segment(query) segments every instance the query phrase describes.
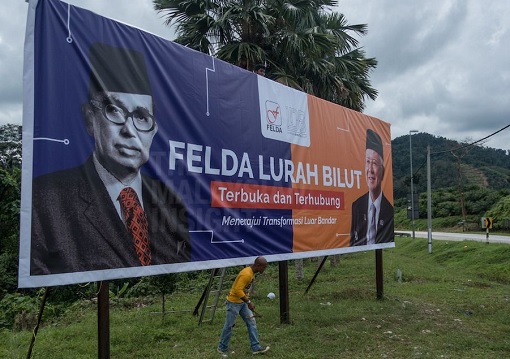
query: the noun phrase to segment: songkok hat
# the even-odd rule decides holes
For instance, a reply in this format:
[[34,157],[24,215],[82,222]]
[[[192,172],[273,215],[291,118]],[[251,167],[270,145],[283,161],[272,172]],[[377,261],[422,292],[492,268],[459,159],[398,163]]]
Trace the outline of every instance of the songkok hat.
[[116,92],[151,95],[151,90],[144,57],[142,53],[135,50],[115,47],[101,43],[94,43],[90,48],[89,60],[90,64],[90,74],[89,97],[98,92]]
[[382,159],[384,159],[382,141],[380,137],[377,133],[370,129],[367,129],[366,140],[366,149],[370,149],[375,151],[376,152],[380,155]]
[[254,68],[254,70],[255,72],[259,70],[260,69],[267,69],[267,67],[263,64],[256,64]]

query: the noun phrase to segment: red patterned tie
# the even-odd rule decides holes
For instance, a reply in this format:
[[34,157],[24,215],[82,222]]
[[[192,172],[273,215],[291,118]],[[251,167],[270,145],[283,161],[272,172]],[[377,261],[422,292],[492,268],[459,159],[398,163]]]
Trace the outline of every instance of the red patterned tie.
[[120,192],[119,199],[126,223],[126,225],[132,236],[134,243],[136,252],[142,265],[151,265],[151,253],[148,235],[148,224],[146,216],[135,191],[130,187],[126,187]]

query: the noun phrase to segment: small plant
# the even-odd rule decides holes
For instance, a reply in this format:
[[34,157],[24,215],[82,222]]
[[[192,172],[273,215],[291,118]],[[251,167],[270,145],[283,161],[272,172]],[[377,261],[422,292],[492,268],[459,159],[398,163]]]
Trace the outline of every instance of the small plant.
[[125,282],[121,288],[118,287],[118,285],[115,289],[115,291],[109,290],[109,298],[112,299],[118,299],[122,297],[127,291],[129,286],[129,283]]
[[[24,295],[20,293],[14,293],[10,294],[6,294],[0,301],[0,328],[11,328],[15,330],[24,330],[33,328],[35,326],[40,304],[39,296],[35,297]],[[42,294],[43,289],[41,289],[38,294]]]

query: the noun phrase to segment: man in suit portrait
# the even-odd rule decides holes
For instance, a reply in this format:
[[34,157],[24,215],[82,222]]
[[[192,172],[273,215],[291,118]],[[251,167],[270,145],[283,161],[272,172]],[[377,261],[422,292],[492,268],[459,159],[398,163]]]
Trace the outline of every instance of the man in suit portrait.
[[38,275],[77,272],[183,262],[190,260],[191,252],[186,208],[180,198],[164,184],[141,173],[140,169],[148,161],[150,148],[154,137],[158,130],[158,124],[155,118],[151,88],[143,54],[137,51],[96,43],[91,46],[89,55],[90,75],[88,101],[81,107],[87,131],[94,139],[94,151],[81,166],[41,176],[33,180],[32,199],[31,275]]
[[394,240],[394,213],[392,205],[384,195],[382,191],[382,181],[385,173],[383,146],[380,135],[368,128],[366,135],[365,177],[369,191],[352,203],[352,217],[350,245],[354,246],[390,242]]

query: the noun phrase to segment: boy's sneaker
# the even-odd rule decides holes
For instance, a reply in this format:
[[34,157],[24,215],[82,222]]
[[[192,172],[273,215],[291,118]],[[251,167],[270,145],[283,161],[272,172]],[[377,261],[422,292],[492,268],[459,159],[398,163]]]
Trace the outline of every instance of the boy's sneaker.
[[252,352],[253,355],[260,354],[267,352],[270,348],[271,347],[267,346],[265,347],[260,347],[259,349]]
[[223,351],[219,348],[217,348],[217,352],[221,354],[225,357],[228,356],[228,351]]

